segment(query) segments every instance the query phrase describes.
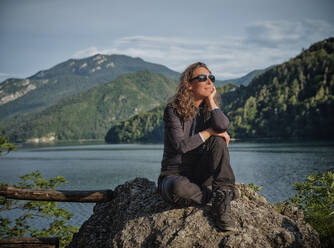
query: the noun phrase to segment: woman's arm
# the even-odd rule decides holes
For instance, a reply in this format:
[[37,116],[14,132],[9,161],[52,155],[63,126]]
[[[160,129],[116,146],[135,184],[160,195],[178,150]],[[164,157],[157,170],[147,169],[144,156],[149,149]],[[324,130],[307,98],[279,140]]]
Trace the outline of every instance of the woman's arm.
[[228,130],[229,128],[229,120],[225,115],[220,109],[215,109],[211,111],[210,126],[214,131],[219,132],[224,132]]
[[208,96],[205,100],[208,107],[211,112],[211,116],[209,120],[209,124],[208,126],[212,128],[215,131],[221,133],[219,132],[224,132],[228,130],[229,126],[229,120],[216,104],[214,100],[214,99],[216,95],[216,89],[217,88],[213,87],[213,90],[210,96]]
[[207,120],[208,123],[204,126],[208,127],[207,129],[200,132],[200,133],[204,140],[206,140],[211,136],[216,136],[224,138],[226,142],[227,146],[228,146],[230,140],[230,136],[229,135],[226,131],[229,127],[229,120],[216,104],[214,100],[214,99],[216,95],[216,89],[217,88],[213,87],[213,90],[210,96],[209,96],[205,99],[206,103],[206,104],[211,112],[211,115],[209,120]]

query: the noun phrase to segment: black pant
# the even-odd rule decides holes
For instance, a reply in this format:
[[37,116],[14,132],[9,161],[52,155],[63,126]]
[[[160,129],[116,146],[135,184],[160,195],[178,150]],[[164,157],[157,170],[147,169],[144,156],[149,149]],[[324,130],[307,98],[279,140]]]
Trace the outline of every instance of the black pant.
[[224,187],[234,187],[235,181],[235,177],[230,164],[229,152],[224,139],[216,136],[211,136],[205,143],[196,149],[184,154],[181,169],[181,175],[174,175],[159,177],[158,184],[158,190],[162,197],[168,202],[175,203],[181,199],[190,200],[199,204],[204,204],[209,200],[211,192],[208,186],[212,186],[213,189]]

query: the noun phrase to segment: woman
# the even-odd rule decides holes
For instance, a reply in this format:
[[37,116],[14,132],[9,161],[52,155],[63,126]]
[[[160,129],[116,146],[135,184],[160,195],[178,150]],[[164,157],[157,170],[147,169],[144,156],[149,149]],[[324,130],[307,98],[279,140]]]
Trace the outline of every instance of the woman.
[[212,199],[212,211],[218,228],[223,231],[228,231],[235,230],[235,225],[231,216],[230,201],[236,198],[240,195],[235,187],[235,178],[229,160],[229,153],[227,148],[230,138],[226,131],[229,126],[229,120],[219,108],[214,84],[215,78],[204,63],[199,62],[191,65],[182,73],[177,91],[165,109],[164,116],[165,131],[164,136],[164,151],[162,163],[161,173],[158,180],[158,190],[165,201],[180,205],[195,203],[204,205]]

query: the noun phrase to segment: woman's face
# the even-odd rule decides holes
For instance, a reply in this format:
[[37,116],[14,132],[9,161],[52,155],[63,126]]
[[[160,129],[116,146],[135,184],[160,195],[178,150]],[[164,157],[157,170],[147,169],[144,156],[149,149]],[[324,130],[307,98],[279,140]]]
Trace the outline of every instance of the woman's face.
[[210,79],[208,77],[210,74],[210,73],[207,69],[203,67],[198,67],[193,73],[192,78],[194,78],[202,74],[207,76],[207,81],[201,82],[197,81],[199,80],[195,80],[190,83],[190,88],[193,92],[195,100],[195,101],[199,100],[203,100],[209,96],[213,91],[214,89],[214,85]]

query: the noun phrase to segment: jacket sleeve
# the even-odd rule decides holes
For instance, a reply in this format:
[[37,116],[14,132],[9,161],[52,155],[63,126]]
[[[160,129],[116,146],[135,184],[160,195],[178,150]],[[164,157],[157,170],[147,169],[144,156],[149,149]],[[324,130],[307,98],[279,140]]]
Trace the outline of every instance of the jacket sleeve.
[[164,122],[165,126],[166,138],[168,138],[169,142],[169,143],[176,152],[179,153],[183,154],[187,152],[196,148],[203,143],[203,141],[199,134],[196,134],[192,136],[185,135],[183,128],[182,123],[180,119],[175,113],[173,108],[169,105],[167,105],[167,106],[164,113]]
[[218,108],[211,111],[210,126],[214,131],[219,132],[224,132],[228,130],[229,128],[229,120],[223,112]]

